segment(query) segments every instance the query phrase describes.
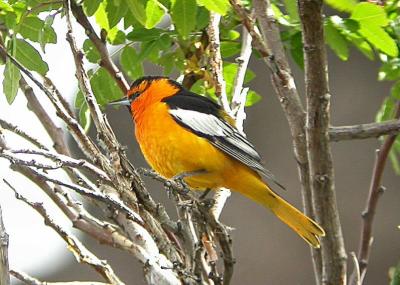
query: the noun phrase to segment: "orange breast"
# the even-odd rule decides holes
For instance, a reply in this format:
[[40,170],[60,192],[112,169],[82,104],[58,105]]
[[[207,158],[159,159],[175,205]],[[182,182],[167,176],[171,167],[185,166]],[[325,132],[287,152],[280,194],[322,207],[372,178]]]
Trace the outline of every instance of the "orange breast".
[[176,123],[172,117],[168,112],[168,106],[164,103],[157,103],[149,106],[135,118],[136,129],[135,134],[145,158],[152,168],[165,177],[168,178],[184,173],[200,170],[206,170],[207,174],[198,175],[184,180],[192,187],[197,188],[213,188],[222,186],[223,182],[223,177],[222,173],[228,168],[232,167],[232,159],[213,146],[204,138],[200,137]]

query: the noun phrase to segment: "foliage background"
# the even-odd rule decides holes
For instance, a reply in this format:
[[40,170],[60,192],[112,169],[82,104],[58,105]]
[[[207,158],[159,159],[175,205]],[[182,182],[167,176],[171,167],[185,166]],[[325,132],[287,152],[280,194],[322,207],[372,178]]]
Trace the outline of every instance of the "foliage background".
[[[313,282],[312,267],[308,249],[303,242],[299,239],[269,213],[240,196],[234,194],[223,213],[222,220],[227,224],[237,228],[233,235],[237,265],[233,284],[309,284]],[[283,196],[300,207],[301,203],[300,198],[297,172],[286,121],[268,80],[266,67],[253,57],[251,68],[257,76],[251,83],[252,88],[264,97],[261,101],[248,109],[245,129],[248,136],[255,144],[266,161],[268,167],[289,189]],[[373,121],[381,103],[390,92],[391,83],[376,83],[379,64],[368,60],[352,48],[349,61],[343,62],[330,53],[329,62],[330,85],[332,96],[332,124],[338,125],[364,123]],[[333,142],[337,195],[346,244],[348,252],[357,250],[359,236],[360,214],[363,209],[372,169],[375,149],[379,146],[379,142],[374,140]],[[389,166],[384,177],[384,184],[388,190],[382,198],[376,219],[374,231],[375,241],[365,284],[386,284],[388,268],[398,262],[400,249],[398,225],[398,204],[400,200],[398,180]],[[127,112],[108,109],[109,116],[119,138],[123,144],[128,146],[128,153],[137,166],[146,166],[137,147],[132,138],[133,132],[131,121]],[[140,267],[132,257],[122,256],[120,251],[111,250],[94,244],[92,246],[106,251],[101,257],[108,259],[123,279],[129,284],[141,284],[142,275]],[[72,264],[56,274],[57,278],[71,279],[71,273],[82,279],[90,279],[90,271],[81,272],[82,268]],[[302,70],[295,68],[299,90],[303,90]],[[145,66],[146,74],[161,74],[160,70]],[[147,180],[150,189],[161,189],[160,185]],[[165,194],[161,192],[154,195],[161,200],[168,200]],[[53,277],[42,277],[48,281]]]

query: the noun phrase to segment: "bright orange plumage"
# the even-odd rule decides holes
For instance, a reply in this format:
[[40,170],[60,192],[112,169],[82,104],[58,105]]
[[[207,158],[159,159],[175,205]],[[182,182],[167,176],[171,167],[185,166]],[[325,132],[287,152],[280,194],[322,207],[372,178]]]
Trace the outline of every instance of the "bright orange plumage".
[[260,157],[250,142],[238,132],[221,108],[210,100],[188,91],[174,81],[164,77],[145,77],[134,82],[125,103],[129,103],[136,128],[135,133],[141,149],[146,159],[152,168],[166,178],[172,178],[179,175],[185,175],[184,181],[193,189],[216,189],[220,187],[225,187],[242,194],[269,209],[278,217],[314,247],[319,247],[319,237],[324,235],[323,229],[272,191],[262,179],[259,173],[273,179],[272,175],[262,166]]

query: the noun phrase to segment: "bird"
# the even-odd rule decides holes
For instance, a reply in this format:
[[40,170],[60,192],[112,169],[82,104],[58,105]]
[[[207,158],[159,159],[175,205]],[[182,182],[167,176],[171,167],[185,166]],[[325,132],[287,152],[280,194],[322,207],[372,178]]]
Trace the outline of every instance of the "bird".
[[320,248],[320,238],[324,236],[325,232],[317,223],[290,204],[272,190],[268,183],[264,181],[269,179],[279,185],[275,178],[264,166],[260,156],[251,142],[236,128],[234,119],[218,104],[207,97],[196,94],[186,89],[179,83],[167,77],[159,76],[145,76],[134,81],[128,91],[126,96],[110,103],[112,105],[128,105],[135,127],[135,133],[136,139],[147,162],[154,170],[166,179],[174,179],[179,178],[192,189],[197,190],[218,189],[224,187],[241,194],[270,210],[274,214],[314,248]]

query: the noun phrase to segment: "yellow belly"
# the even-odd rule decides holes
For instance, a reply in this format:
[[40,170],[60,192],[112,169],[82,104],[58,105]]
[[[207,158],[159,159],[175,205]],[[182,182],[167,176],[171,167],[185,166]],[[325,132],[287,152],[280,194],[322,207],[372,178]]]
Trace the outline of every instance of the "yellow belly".
[[185,181],[193,188],[203,189],[224,186],[223,178],[223,174],[226,170],[231,169],[233,165],[232,159],[210,144],[207,139],[200,137],[176,123],[169,113],[166,104],[157,104],[147,108],[136,121],[136,137],[139,143],[145,158],[152,168],[166,178],[171,178],[179,174],[201,170],[205,170],[205,173],[186,178]]

